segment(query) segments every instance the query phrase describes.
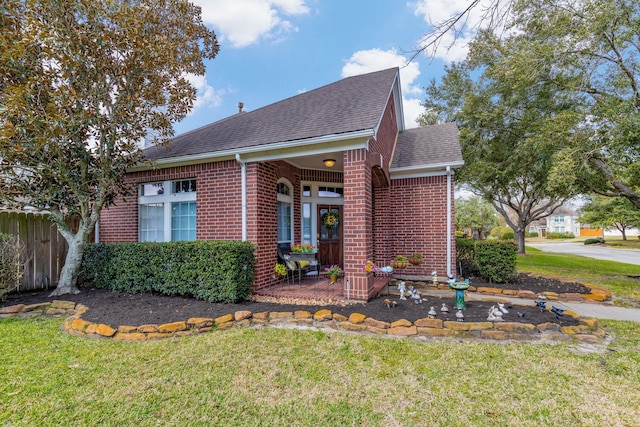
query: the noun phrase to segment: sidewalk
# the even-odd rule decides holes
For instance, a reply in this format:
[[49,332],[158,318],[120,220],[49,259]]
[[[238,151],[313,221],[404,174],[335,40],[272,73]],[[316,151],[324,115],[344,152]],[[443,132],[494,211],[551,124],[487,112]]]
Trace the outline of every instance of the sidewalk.
[[[548,301],[548,304],[574,311],[582,317],[633,321],[640,322],[640,309],[634,308],[617,307],[612,305],[597,303],[582,303],[558,301]],[[535,305],[534,300],[504,296],[500,295],[492,296],[484,294],[478,294],[467,292],[465,297],[469,300],[507,300],[516,305]],[[423,293],[430,294],[434,296],[447,297],[452,296],[452,292],[447,290],[429,290]]]

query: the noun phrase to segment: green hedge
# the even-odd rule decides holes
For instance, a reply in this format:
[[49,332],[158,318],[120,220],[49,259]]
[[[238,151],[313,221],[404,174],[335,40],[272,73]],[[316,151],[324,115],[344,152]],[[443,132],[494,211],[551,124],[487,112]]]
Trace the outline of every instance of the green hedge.
[[191,241],[186,242],[152,243],[101,243],[89,245],[85,251],[79,277],[81,285],[132,293],[155,292],[171,296],[188,296],[211,302],[237,302],[247,298],[251,291],[256,263],[253,245],[248,242],[228,241]]
[[584,245],[599,244],[604,244],[606,240],[601,237],[596,237],[594,238],[589,238],[584,241]]
[[575,235],[571,232],[565,232],[561,233],[557,232],[548,232],[546,236],[547,239],[570,239],[575,238]]
[[499,240],[486,240],[456,239],[456,255],[460,269],[459,273],[464,276],[469,276],[478,275],[485,280],[498,283],[503,283],[515,275],[518,245],[513,241]]
[[513,241],[499,240],[485,241],[476,241],[475,248],[476,259],[481,277],[492,282],[503,283],[515,275],[518,245]]

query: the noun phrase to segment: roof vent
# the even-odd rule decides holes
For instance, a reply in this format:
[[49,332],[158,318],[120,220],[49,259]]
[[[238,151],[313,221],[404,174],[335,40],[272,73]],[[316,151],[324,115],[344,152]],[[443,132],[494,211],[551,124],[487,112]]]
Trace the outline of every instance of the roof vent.
[[243,102],[238,102],[237,107],[238,105],[238,113],[242,113],[243,111],[243,106],[244,106]]

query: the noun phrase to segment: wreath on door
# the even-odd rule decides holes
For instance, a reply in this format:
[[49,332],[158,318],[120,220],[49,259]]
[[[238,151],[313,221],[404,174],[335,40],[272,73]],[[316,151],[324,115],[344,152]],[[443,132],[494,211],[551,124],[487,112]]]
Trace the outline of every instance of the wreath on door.
[[334,228],[338,226],[339,222],[339,217],[338,213],[333,211],[329,211],[322,215],[322,224],[329,228]]

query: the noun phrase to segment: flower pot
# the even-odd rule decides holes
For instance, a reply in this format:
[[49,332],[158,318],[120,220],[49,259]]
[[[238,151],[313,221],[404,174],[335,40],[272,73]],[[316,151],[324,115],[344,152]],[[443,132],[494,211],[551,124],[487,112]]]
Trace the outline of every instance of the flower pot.
[[274,273],[273,275],[274,279],[279,280],[283,279],[285,276],[280,274]]
[[423,260],[424,259],[420,258],[411,257],[410,259],[409,257],[409,262],[414,265],[418,265],[422,264]]
[[338,275],[330,275],[330,279],[332,283],[333,283],[337,282],[338,278]]
[[407,267],[408,265],[408,261],[398,261],[394,260],[389,264],[395,269],[403,269]]

